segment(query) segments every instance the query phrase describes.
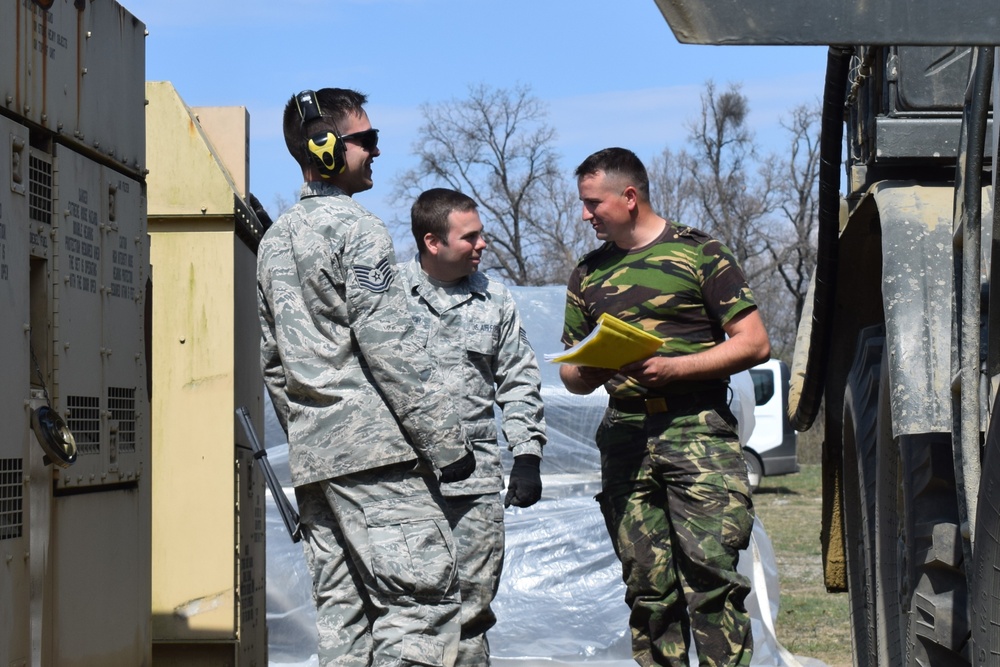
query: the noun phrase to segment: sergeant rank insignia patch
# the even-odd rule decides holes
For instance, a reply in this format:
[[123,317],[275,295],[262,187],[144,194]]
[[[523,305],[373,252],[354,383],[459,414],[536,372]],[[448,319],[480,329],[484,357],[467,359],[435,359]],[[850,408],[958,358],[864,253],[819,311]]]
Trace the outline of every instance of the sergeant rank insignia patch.
[[353,268],[358,284],[362,287],[376,293],[381,293],[386,291],[391,284],[393,275],[391,266],[387,258],[383,258],[375,267],[360,265],[354,265]]

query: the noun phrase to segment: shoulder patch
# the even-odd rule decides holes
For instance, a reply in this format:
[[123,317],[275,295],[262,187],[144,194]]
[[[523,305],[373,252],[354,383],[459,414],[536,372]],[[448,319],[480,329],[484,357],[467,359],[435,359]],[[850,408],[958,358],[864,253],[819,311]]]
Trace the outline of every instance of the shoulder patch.
[[379,293],[385,292],[392,283],[393,275],[393,270],[387,258],[383,258],[377,265],[373,267],[365,265],[354,265],[353,268],[358,284],[363,288],[367,289],[372,292]]
[[676,228],[675,238],[682,239],[690,239],[699,244],[703,244],[713,240],[713,237],[701,230],[690,226],[677,225]]

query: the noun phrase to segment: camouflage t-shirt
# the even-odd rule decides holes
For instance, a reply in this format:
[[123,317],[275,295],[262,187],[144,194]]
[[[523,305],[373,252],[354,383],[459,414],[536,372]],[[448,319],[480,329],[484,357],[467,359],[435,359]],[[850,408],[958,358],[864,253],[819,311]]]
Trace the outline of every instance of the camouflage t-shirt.
[[[699,352],[713,347],[725,339],[724,325],[739,313],[756,306],[744,274],[732,253],[724,244],[693,228],[669,223],[658,238],[644,247],[624,250],[609,242],[582,258],[569,280],[562,342],[568,347],[580,342],[593,330],[601,313],[608,313],[663,339],[658,355],[675,356]],[[669,387],[648,389],[619,374],[609,383],[608,390],[617,397],[672,395],[722,386],[722,381],[672,383]]]

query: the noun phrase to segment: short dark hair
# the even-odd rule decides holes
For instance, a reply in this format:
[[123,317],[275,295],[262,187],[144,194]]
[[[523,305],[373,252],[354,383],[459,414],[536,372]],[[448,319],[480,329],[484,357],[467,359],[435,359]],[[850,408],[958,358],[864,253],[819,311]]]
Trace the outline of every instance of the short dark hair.
[[423,237],[429,232],[446,244],[449,230],[448,216],[454,211],[465,212],[477,210],[477,203],[470,197],[458,191],[446,188],[433,188],[421,193],[411,207],[411,228],[419,253],[423,254],[427,250]]
[[613,178],[618,178],[628,182],[639,192],[641,198],[648,203],[650,199],[648,173],[640,159],[630,150],[616,147],[612,147],[595,152],[586,158],[575,170],[575,175],[578,179],[601,172]]
[[363,105],[367,103],[367,95],[353,90],[338,88],[323,88],[315,91],[315,99],[322,115],[305,125],[296,101],[297,95],[293,95],[286,104],[283,116],[283,130],[286,146],[289,152],[303,170],[309,165],[312,158],[307,146],[308,138],[329,131],[340,137],[339,125],[351,114],[360,115],[363,111]]

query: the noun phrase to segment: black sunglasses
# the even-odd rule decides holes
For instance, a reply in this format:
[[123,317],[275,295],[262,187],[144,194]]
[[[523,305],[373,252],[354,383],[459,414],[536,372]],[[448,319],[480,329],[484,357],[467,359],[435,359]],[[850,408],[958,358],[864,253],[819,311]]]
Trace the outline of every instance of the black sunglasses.
[[364,131],[343,135],[339,138],[343,141],[352,140],[359,144],[365,151],[371,152],[377,147],[378,141],[378,130],[373,128]]

